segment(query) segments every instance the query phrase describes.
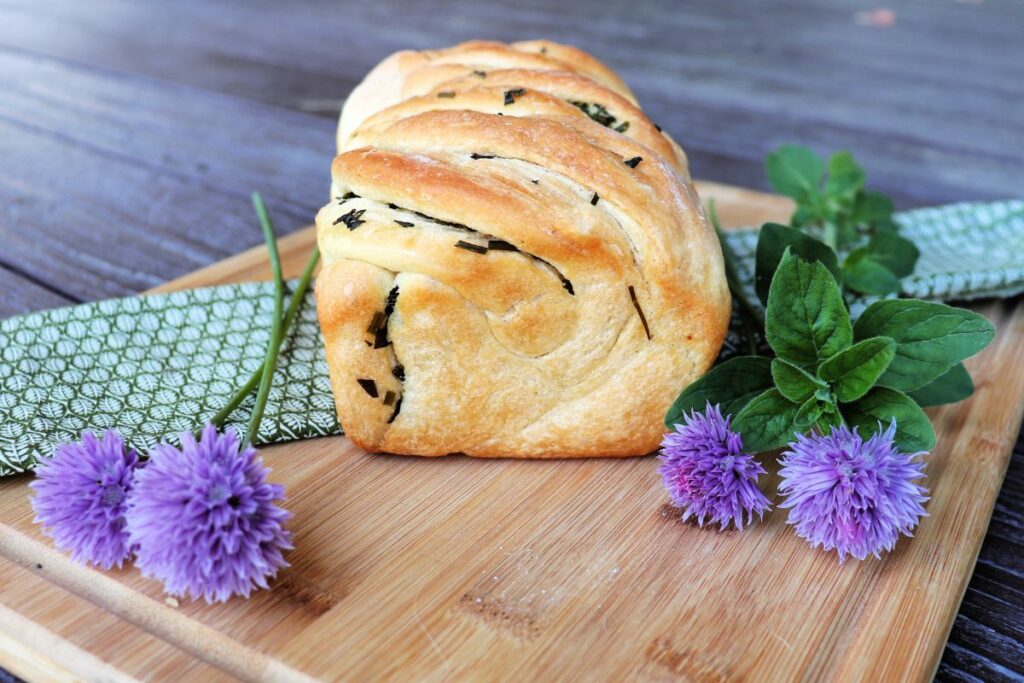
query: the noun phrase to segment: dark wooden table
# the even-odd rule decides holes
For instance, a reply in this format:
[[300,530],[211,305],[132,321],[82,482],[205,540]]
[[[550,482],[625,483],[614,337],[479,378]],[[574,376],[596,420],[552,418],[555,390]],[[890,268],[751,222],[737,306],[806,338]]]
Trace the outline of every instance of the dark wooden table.
[[[577,44],[604,59],[630,82],[649,114],[687,148],[695,177],[765,188],[761,163],[764,153],[782,142],[802,142],[823,151],[851,148],[868,170],[870,184],[892,195],[900,207],[1024,195],[1024,4],[1018,0],[894,0],[889,15],[873,4],[835,0],[656,2],[517,0],[513,2],[375,0],[370,3],[207,1],[145,3],[134,0],[0,1],[0,317],[88,300],[132,294],[260,242],[247,197],[252,188],[263,192],[283,233],[307,225],[325,197],[336,112],[345,95],[377,61],[396,49],[441,46],[476,37],[509,40],[542,36]],[[1024,671],[1024,441],[1019,441],[978,564],[937,675],[942,680],[1020,680]]]

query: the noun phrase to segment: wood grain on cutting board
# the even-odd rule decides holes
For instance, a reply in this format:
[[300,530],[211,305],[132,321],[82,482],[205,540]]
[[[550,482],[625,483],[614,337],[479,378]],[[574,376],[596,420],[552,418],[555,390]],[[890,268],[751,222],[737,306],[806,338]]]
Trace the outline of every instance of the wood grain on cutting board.
[[[0,481],[0,664],[16,672],[48,666],[52,676],[85,675],[104,667],[128,678],[165,679],[171,670],[198,681],[221,675],[257,679],[557,680],[927,680],[931,677],[974,564],[1024,408],[1024,308],[1005,301],[978,309],[996,323],[997,337],[990,347],[968,363],[978,387],[974,398],[957,405],[929,411],[940,439],[928,462],[929,511],[912,542],[904,540],[885,559],[838,564],[835,555],[812,550],[786,527],[784,512],[776,510],[747,532],[715,532],[679,522],[661,487],[653,458],[537,462],[367,455],[341,436],[262,448],[275,480],[287,485],[296,549],[272,590],[214,607],[183,600],[171,607],[157,584],[143,579],[133,568],[103,573],[79,567],[54,550],[31,522],[25,477]],[[724,223],[742,225],[787,218],[788,200],[726,186],[701,183],[702,197],[716,197]],[[262,251],[254,250],[168,284],[175,288],[267,277]],[[293,274],[303,266],[313,237],[308,231],[281,240],[285,264]]]

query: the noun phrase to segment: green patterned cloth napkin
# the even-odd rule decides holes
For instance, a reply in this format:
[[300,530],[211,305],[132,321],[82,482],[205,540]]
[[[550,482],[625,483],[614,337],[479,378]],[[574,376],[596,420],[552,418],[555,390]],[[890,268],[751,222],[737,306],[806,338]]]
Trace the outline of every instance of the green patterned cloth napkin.
[[[144,453],[159,441],[195,428],[217,412],[263,363],[273,312],[272,283],[247,283],[104,301],[29,314],[0,322],[0,477],[24,471],[62,442],[77,439],[81,431],[116,427],[131,445]],[[256,443],[268,443],[341,433],[336,416],[312,294],[308,295],[283,348]],[[255,399],[252,395],[232,416],[229,422],[243,433]]]
[[[98,302],[20,316],[0,322],[0,476],[24,472],[61,442],[77,439],[81,431],[117,427],[132,446],[146,453],[156,442],[195,428],[218,411],[262,363],[272,316],[272,284],[249,283]],[[914,275],[904,280],[906,294],[922,298],[959,299],[1014,295],[1024,291],[1024,200],[992,203],[966,203],[897,214],[902,233],[916,242],[922,253]],[[283,348],[257,443],[270,443],[341,433],[334,407],[313,299],[310,293]],[[738,257],[741,280],[752,283],[756,229],[729,232],[728,239]],[[240,428],[247,422],[253,398],[248,399],[228,423]],[[725,348],[738,343],[732,331]]]
[[[914,273],[902,281],[904,295],[916,298],[942,300],[966,300],[989,297],[1009,297],[1024,291],[1024,200],[1013,200],[991,203],[961,203],[894,214],[894,218],[900,226],[900,234],[916,243],[921,252]],[[758,230],[753,228],[727,232],[727,240],[739,259],[738,274],[743,282],[749,283],[751,301],[758,301],[753,289],[754,259]]]

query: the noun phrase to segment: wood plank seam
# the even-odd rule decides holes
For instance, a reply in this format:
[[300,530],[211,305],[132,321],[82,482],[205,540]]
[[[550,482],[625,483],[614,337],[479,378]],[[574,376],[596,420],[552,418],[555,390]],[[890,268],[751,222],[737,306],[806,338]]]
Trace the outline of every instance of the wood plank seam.
[[23,566],[39,564],[47,568],[47,576],[55,585],[70,591],[185,650],[206,661],[246,680],[309,683],[314,680],[307,675],[230,639],[215,630],[191,620],[173,609],[136,592],[103,573],[71,561],[61,553],[45,544],[22,536],[6,525],[0,523],[0,554]]
[[126,674],[29,619],[0,604],[0,664],[20,677],[32,683],[39,683],[90,680],[130,683],[139,680]]

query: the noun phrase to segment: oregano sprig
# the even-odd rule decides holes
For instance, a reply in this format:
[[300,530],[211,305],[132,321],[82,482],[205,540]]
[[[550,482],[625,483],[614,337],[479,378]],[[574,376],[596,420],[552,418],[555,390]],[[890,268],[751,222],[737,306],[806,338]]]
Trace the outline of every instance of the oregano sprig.
[[767,298],[764,335],[776,358],[744,356],[723,363],[683,390],[669,411],[665,423],[671,428],[687,413],[717,403],[725,413],[734,414],[733,425],[751,451],[780,449],[797,434],[813,430],[827,434],[836,426],[856,427],[865,439],[896,421],[895,444],[905,452],[929,451],[935,444],[934,430],[920,407],[963,399],[972,387],[961,361],[985,348],[994,336],[994,328],[985,318],[971,311],[933,302],[895,299],[876,301],[853,323],[835,275],[821,260],[806,259],[787,245],[774,271]]
[[[833,153],[826,162],[805,146],[785,145],[767,156],[765,167],[769,181],[777,192],[795,199],[797,207],[790,221],[792,227],[836,253],[841,276],[836,275],[841,287],[861,294],[878,295],[894,294],[900,291],[900,280],[913,272],[920,253],[912,242],[898,235],[898,226],[892,218],[893,202],[885,195],[865,189],[865,173],[848,151]],[[770,273],[759,277],[760,293],[770,278]],[[783,249],[776,245],[773,252],[780,255]]]
[[[916,246],[898,235],[889,199],[864,189],[865,175],[847,151],[832,155],[827,163],[805,147],[785,146],[768,157],[765,168],[774,187],[798,202],[789,226],[770,222],[761,228],[756,246],[754,289],[764,308],[763,319],[747,298],[734,255],[718,224],[713,202],[708,212],[721,243],[727,281],[746,331],[752,354],[729,359],[683,389],[664,418],[669,431],[662,444],[660,473],[674,504],[703,524],[705,518],[739,528],[769,505],[757,485],[757,475],[765,472],[750,454],[782,448],[779,490],[797,534],[817,546],[860,559],[892,548],[901,534],[909,534],[924,514],[923,453],[935,447],[936,434],[922,407],[962,400],[973,392],[973,383],[962,361],[981,350],[994,338],[995,328],[979,314],[933,302],[891,298],[874,301],[853,320],[850,293],[891,296],[901,291],[901,279],[912,273],[918,257]],[[762,334],[771,353],[759,356],[758,340]]]

